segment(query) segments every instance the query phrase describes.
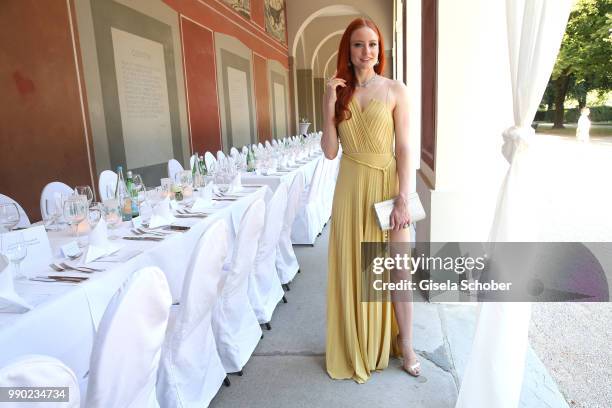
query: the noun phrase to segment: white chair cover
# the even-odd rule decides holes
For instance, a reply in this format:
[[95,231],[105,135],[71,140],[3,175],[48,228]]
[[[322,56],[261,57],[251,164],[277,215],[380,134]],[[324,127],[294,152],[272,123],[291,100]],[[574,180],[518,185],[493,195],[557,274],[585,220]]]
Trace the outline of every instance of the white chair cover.
[[228,226],[224,220],[219,220],[206,231],[200,240],[184,281],[179,307],[173,308],[162,353],[157,385],[158,401],[162,407],[204,407],[208,405],[219,389],[227,375],[218,353],[211,323],[212,313],[218,298],[225,284],[225,274],[223,270],[223,263],[228,251]]
[[16,204],[20,217],[19,223],[15,227],[25,228],[30,226],[31,224],[28,217],[26,213],[19,203],[6,195],[0,194],[0,203],[12,203]]
[[292,280],[299,269],[299,265],[292,246],[291,237],[291,231],[297,212],[300,196],[304,188],[304,176],[302,172],[298,172],[294,178],[288,193],[287,206],[284,217],[283,224],[278,243],[276,255],[276,267],[279,278],[282,284],[288,283]]
[[1,406],[12,407],[53,408],[78,408],[80,404],[79,384],[73,371],[59,360],[53,357],[38,355],[27,355],[14,360],[4,367],[0,368],[0,387],[15,387],[19,388],[28,387],[68,387],[69,402],[52,402],[48,401],[21,403],[0,403]]
[[208,171],[210,172],[213,167],[214,167],[216,163],[216,159],[214,155],[210,152],[207,151],[204,156],[205,164]]
[[175,178],[178,173],[184,170],[184,169],[180,162],[179,162],[175,159],[170,159],[168,162],[168,176],[171,180],[175,181]]
[[321,158],[317,164],[312,180],[308,188],[302,194],[298,207],[298,211],[292,228],[291,239],[294,244],[314,244],[317,236],[321,229],[321,219],[319,205],[319,187],[322,177],[326,159]]
[[220,160],[226,159],[226,156],[223,151],[219,150],[216,155],[217,161],[222,161]]
[[273,139],[271,143],[273,145],[271,146],[277,147],[278,145],[278,141],[275,139]]
[[241,150],[242,154],[246,155],[247,153],[248,155],[249,147],[247,146],[243,146]]
[[43,188],[40,199],[40,205],[41,215],[44,221],[48,218],[49,214],[56,206],[55,194],[64,194],[68,195],[74,193],[74,190],[69,186],[64,183],[58,181],[49,183]]
[[269,140],[266,140],[265,143],[265,147],[267,148],[271,148],[271,144]]
[[247,362],[259,342],[262,332],[255,314],[249,301],[248,294],[249,277],[253,269],[259,239],[262,233],[264,224],[265,203],[261,198],[253,202],[245,212],[240,223],[233,249],[231,264],[227,267],[228,275],[221,295],[214,312],[212,324],[218,351],[227,373],[237,372],[241,370]]
[[287,202],[287,183],[281,183],[274,193],[267,206],[263,233],[259,240],[254,270],[249,280],[249,299],[260,324],[269,323],[278,302],[284,297],[284,292],[276,270],[276,250],[283,225],[284,217],[277,215],[285,213]]
[[98,188],[101,202],[114,197],[116,188],[118,175],[114,172],[110,170],[103,170],[99,177]]
[[159,407],[156,397],[155,386],[162,345],[164,340],[172,300],[167,281],[162,271],[156,267],[147,267],[139,270],[129,277],[123,285],[112,298],[102,318],[94,343],[90,363],[88,389],[85,407],[90,408],[141,408]]
[[234,147],[233,146],[230,150],[230,155],[231,157],[235,157],[239,155],[239,151]]
[[257,147],[261,150],[265,149],[264,148],[264,147],[260,141],[257,145]]

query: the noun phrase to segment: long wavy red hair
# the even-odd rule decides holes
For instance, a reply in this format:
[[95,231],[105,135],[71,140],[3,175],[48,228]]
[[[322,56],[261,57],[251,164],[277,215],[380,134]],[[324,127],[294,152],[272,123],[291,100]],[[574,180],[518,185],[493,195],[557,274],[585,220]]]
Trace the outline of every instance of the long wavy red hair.
[[348,109],[348,105],[355,91],[356,78],[352,64],[349,66],[350,58],[350,39],[354,31],[363,27],[368,27],[376,33],[378,37],[378,48],[379,52],[378,59],[378,64],[374,66],[374,70],[377,74],[381,74],[385,66],[384,41],[380,31],[376,24],[369,19],[361,18],[357,18],[350,23],[346,29],[340,42],[337,60],[337,72],[336,77],[346,80],[347,87],[337,87],[337,100],[335,106],[335,124],[337,125],[344,120],[350,119],[351,113]]

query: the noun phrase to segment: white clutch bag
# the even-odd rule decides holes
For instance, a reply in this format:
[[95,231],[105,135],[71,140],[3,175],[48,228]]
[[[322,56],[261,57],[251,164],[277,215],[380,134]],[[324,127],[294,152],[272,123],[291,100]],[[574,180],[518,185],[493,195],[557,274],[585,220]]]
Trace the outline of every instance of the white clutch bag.
[[[374,209],[380,226],[383,231],[390,229],[390,215],[394,207],[394,199],[384,201],[380,202],[374,204]],[[407,197],[407,203],[412,223],[418,222],[426,217],[425,211],[419,198],[418,193],[414,192]]]

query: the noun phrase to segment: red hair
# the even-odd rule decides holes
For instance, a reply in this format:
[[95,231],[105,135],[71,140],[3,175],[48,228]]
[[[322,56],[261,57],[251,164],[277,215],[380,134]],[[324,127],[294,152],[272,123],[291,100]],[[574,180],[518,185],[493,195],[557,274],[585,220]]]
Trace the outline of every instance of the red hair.
[[346,29],[340,42],[337,60],[337,72],[336,77],[346,80],[346,87],[337,87],[337,100],[335,106],[335,115],[334,120],[336,125],[345,120],[350,119],[351,114],[348,109],[348,105],[355,91],[356,79],[353,67],[349,66],[350,60],[350,40],[353,32],[358,29],[365,27],[372,29],[378,35],[378,64],[374,66],[374,70],[378,75],[383,71],[385,63],[384,46],[383,38],[379,29],[373,21],[363,18],[357,18],[350,23]]

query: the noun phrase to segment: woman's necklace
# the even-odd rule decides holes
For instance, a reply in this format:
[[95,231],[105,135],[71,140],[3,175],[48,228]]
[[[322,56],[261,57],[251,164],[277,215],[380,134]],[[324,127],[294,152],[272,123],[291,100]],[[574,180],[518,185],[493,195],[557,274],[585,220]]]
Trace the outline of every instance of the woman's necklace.
[[357,82],[356,85],[357,87],[361,87],[364,88],[368,86],[378,75],[375,72],[375,75],[369,79],[360,84],[360,83]]

